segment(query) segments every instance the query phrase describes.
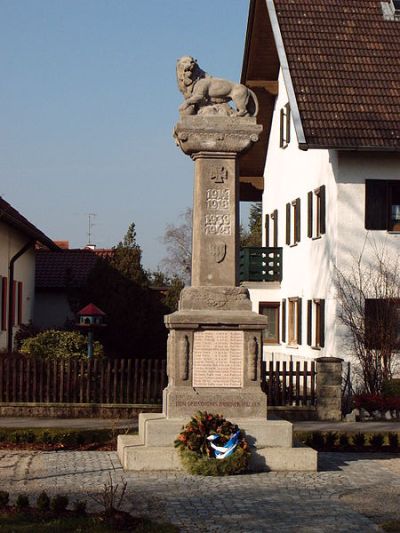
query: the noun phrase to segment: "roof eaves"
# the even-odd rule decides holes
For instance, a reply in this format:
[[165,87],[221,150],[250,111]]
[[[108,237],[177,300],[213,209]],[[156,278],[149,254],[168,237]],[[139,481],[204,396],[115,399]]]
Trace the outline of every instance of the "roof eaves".
[[7,202],[0,197],[0,220],[2,220],[9,225],[24,233],[31,238],[40,242],[52,250],[59,250],[59,248],[53,241],[37,228],[17,211]]
[[245,84],[247,80],[247,73],[249,57],[250,49],[250,43],[251,35],[253,30],[255,11],[255,0],[250,0],[249,13],[246,34],[245,41],[245,45],[243,58],[241,78],[241,83]]
[[296,97],[290,72],[286,53],[280,29],[275,7],[274,0],[266,0],[267,7],[274,36],[277,51],[288,96],[295,129],[299,145],[302,150],[306,150],[308,146],[305,136],[298,106]]

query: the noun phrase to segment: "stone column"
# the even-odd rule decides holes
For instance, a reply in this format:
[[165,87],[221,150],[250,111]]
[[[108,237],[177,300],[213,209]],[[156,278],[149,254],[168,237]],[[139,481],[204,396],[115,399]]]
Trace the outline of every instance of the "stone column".
[[195,174],[193,216],[192,271],[192,287],[219,286],[235,287],[239,285],[238,272],[239,240],[239,181],[238,154],[245,150],[258,140],[258,136],[262,129],[254,117],[188,116],[181,118],[175,129],[175,137],[181,149],[195,161]]
[[342,365],[343,359],[334,357],[321,357],[316,359],[316,369],[317,373],[316,382],[317,408],[317,412],[318,420],[325,421],[341,421],[342,417],[341,400],[342,372]]

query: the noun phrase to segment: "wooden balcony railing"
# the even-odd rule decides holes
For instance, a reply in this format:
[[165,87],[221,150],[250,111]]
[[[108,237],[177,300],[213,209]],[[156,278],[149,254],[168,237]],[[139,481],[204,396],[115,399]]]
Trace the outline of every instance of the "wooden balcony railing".
[[240,250],[240,262],[239,271],[240,281],[263,281],[267,282],[276,281],[282,281],[282,258],[283,252],[281,247],[245,247]]

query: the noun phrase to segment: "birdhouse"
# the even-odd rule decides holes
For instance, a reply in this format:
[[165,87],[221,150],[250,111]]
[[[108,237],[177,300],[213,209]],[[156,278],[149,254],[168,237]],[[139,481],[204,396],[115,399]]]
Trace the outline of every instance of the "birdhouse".
[[82,327],[93,328],[105,326],[104,321],[105,313],[96,306],[94,304],[90,303],[79,311],[77,314],[79,318],[79,326]]

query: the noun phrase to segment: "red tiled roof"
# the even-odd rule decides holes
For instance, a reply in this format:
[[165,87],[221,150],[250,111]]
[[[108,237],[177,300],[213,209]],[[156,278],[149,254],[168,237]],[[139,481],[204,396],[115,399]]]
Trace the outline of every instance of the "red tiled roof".
[[36,250],[36,289],[63,289],[68,287],[77,288],[84,286],[90,272],[93,268],[98,260],[98,256],[90,250],[61,250],[56,252],[52,252],[43,250]]
[[400,20],[384,20],[380,0],[274,0],[276,12],[306,140],[306,144],[311,147],[400,150]]
[[23,233],[34,241],[39,241],[40,243],[53,250],[57,250],[58,246],[40,230],[29,221],[0,196],[0,221],[1,221],[13,227]]
[[79,311],[78,311],[77,315],[80,316],[84,315],[101,316],[106,316],[106,314],[94,304],[90,303]]

